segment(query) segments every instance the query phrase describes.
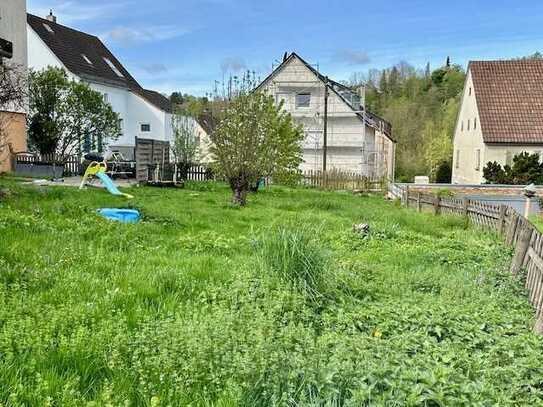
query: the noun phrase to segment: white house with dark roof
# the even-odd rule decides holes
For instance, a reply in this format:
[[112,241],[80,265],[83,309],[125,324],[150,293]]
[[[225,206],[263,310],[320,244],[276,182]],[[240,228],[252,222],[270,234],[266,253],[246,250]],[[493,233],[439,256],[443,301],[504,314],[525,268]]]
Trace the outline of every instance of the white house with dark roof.
[[27,17],[28,63],[30,69],[40,70],[52,67],[64,68],[73,79],[87,82],[91,88],[103,94],[105,100],[111,104],[114,111],[120,115],[122,132],[121,138],[109,145],[110,149],[122,152],[128,158],[132,158],[136,137],[160,140],[170,140],[172,136],[171,105],[169,99],[157,92],[145,89],[137,82],[98,37],[78,31],[57,23],[56,17],[51,14],[44,19],[28,13]]
[[292,52],[257,88],[274,96],[277,103],[284,102],[283,106],[292,116],[295,121],[303,126],[305,133],[303,145],[303,158],[302,171],[314,170],[319,171],[323,169],[324,137],[325,95],[328,94],[327,107],[327,170],[335,169],[360,174],[374,178],[381,177],[394,178],[395,152],[395,143],[392,137],[392,128],[388,122],[365,109],[361,102],[361,96],[344,85],[327,78],[296,54]]
[[503,166],[512,164],[513,157],[523,152],[538,153],[543,158],[543,60],[471,61],[468,67],[466,81],[454,136],[454,149],[452,182],[456,184],[479,184],[484,182],[483,170],[488,162],[497,162]]

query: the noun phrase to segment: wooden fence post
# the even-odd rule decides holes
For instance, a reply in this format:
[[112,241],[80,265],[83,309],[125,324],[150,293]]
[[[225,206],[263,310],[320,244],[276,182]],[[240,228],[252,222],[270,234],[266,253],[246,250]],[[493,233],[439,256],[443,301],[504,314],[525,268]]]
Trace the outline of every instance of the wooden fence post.
[[529,249],[532,236],[534,230],[529,226],[525,226],[520,232],[518,241],[513,259],[510,270],[513,275],[517,275],[520,271],[524,265],[525,259]]
[[440,214],[440,210],[441,198],[437,196],[436,195],[434,202],[434,213],[435,215],[439,215]]
[[409,203],[410,199],[409,194],[410,196],[410,189],[408,184],[406,187],[406,204],[405,204],[408,209],[409,207]]
[[464,217],[468,217],[469,215],[469,199],[465,197],[464,196],[462,203],[463,215]]
[[418,192],[417,197],[417,211],[420,212],[422,211],[421,194],[422,193]]
[[542,335],[543,333],[543,315],[540,315],[536,322],[533,330],[535,334],[540,335]]
[[516,212],[512,212],[510,215],[509,226],[507,230],[506,239],[506,244],[510,246],[513,244],[514,239],[518,222],[517,216]]
[[500,212],[499,213],[498,228],[498,232],[500,236],[503,236],[505,232],[505,228],[506,212],[507,208],[506,206],[502,204],[499,208]]

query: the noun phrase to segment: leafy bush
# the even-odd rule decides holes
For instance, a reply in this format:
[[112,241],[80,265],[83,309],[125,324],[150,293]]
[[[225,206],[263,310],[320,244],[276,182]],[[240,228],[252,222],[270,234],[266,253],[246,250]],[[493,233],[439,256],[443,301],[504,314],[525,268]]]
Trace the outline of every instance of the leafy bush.
[[452,167],[450,161],[442,161],[439,165],[436,171],[435,180],[436,183],[445,184],[450,184],[452,179]]
[[524,152],[513,157],[513,166],[505,165],[503,168],[498,162],[489,162],[483,170],[483,175],[488,184],[494,184],[527,185],[533,183],[540,185],[543,184],[543,163],[540,162],[540,157],[538,153],[531,154]]

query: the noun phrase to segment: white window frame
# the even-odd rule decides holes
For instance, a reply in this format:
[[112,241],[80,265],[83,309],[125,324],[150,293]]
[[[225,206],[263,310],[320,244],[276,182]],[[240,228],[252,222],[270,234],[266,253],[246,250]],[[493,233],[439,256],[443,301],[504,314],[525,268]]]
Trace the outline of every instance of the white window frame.
[[[311,101],[312,97],[311,92],[300,92],[296,93],[295,101],[295,105],[296,109],[309,109],[311,106]],[[309,96],[309,98],[308,105],[300,105],[299,102],[298,97],[301,96]]]
[[93,66],[94,65],[90,59],[84,54],[81,54],[81,56],[88,64]]
[[121,78],[124,78],[124,76],[119,69],[115,66],[111,60],[106,57],[103,57],[104,62],[108,65],[117,76]]
[[476,151],[476,165],[475,169],[476,171],[480,171],[481,167],[481,151],[482,150],[478,149]]
[[55,34],[55,32],[49,24],[45,23],[43,23],[44,28],[50,33],[53,34]]
[[[151,133],[152,131],[152,127],[150,123],[148,122],[140,122],[140,133],[146,133],[144,134]],[[143,130],[143,126],[148,126],[149,128],[149,130]]]

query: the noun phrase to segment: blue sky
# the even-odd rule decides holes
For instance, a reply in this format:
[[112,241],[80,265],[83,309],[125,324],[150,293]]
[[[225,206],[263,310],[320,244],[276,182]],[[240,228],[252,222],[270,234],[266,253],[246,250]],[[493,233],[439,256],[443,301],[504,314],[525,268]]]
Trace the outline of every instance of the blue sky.
[[336,80],[348,79],[352,73],[384,68],[403,60],[421,68],[429,61],[434,68],[442,65],[448,55],[457,63],[464,65],[471,59],[501,59],[526,55],[543,49],[543,0],[471,0],[442,1],[420,0],[369,1],[363,0],[167,0],[27,0],[29,12],[43,16],[52,8],[62,24],[99,36],[143,86],[166,93],[176,90],[201,95],[212,89],[215,80],[221,80],[224,73],[253,70],[263,77],[269,72],[274,61],[280,59],[285,51],[295,51],[311,63],[319,65],[321,71]]

